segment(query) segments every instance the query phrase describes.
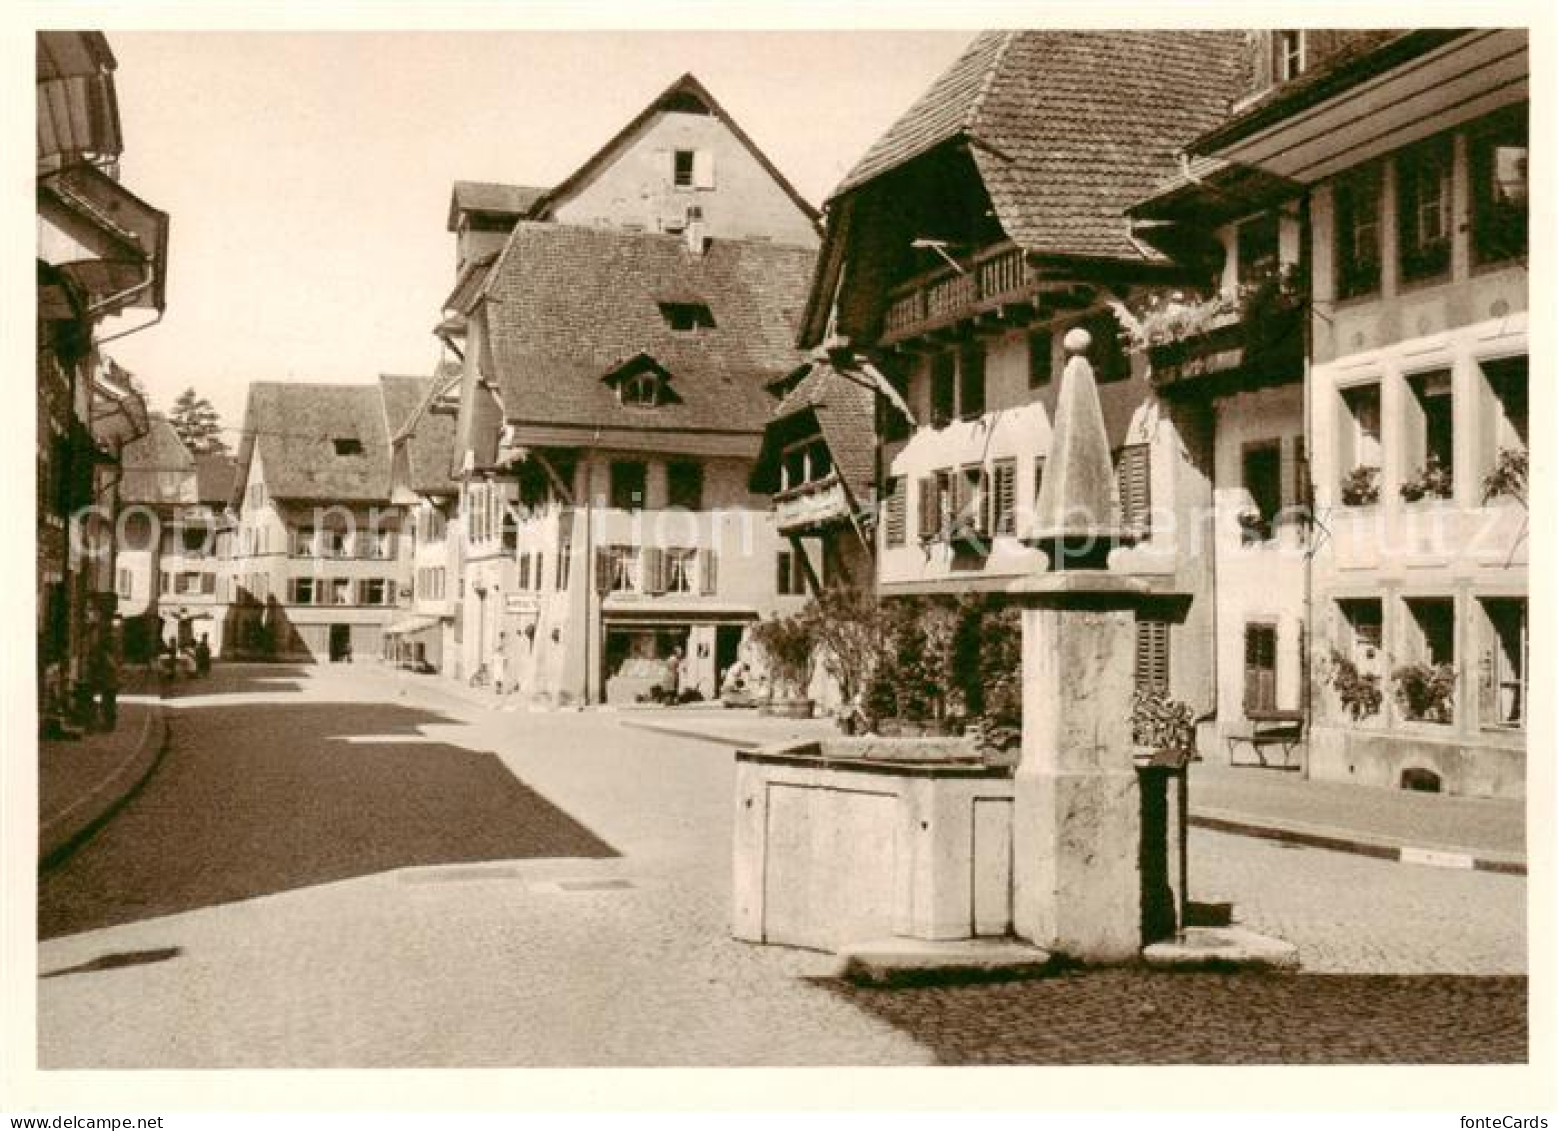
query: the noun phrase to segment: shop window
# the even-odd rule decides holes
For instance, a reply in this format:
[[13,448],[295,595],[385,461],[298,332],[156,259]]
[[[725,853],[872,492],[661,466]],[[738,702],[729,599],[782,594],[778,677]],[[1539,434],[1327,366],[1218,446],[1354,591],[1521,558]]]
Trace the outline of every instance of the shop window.
[[1522,106],[1488,120],[1469,136],[1469,152],[1474,258],[1480,264],[1522,259],[1527,255],[1529,220],[1528,108]]
[[1448,272],[1450,264],[1451,144],[1448,137],[1439,137],[1420,144],[1402,153],[1397,162],[1396,173],[1397,227],[1402,279],[1409,282],[1438,277]]
[[617,460],[610,463],[610,504],[613,509],[636,510],[645,507],[647,490],[647,465],[642,461],[631,461]]
[[1167,621],[1156,619],[1138,619],[1136,627],[1135,686],[1141,692],[1155,691],[1167,694],[1170,688],[1169,653],[1170,626]]
[[1335,265],[1337,298],[1344,299],[1375,293],[1380,289],[1380,177],[1378,166],[1355,171],[1337,181],[1334,188]]
[[1529,635],[1527,602],[1525,598],[1484,598],[1479,601],[1483,617],[1483,644],[1479,676],[1479,716],[1483,726],[1520,728],[1525,726],[1528,681]]
[[1454,414],[1450,370],[1441,370],[1410,377],[1407,382],[1411,395],[1408,400],[1404,434],[1404,467],[1401,488],[1402,497],[1411,503],[1426,498],[1449,498],[1453,491]]
[[1240,519],[1246,540],[1263,541],[1273,537],[1276,519],[1282,507],[1281,454],[1280,441],[1268,441],[1244,446],[1242,460],[1243,487],[1250,496],[1251,509],[1241,513]]
[[932,355],[930,379],[931,405],[931,420],[933,427],[941,428],[951,423],[956,418],[956,356],[949,350]]
[[1269,623],[1250,623],[1245,625],[1244,708],[1247,718],[1277,711],[1277,625]]
[[986,402],[986,355],[984,345],[978,342],[966,343],[958,352],[958,417],[963,420],[976,420],[984,414]]
[[694,460],[672,460],[667,465],[668,506],[695,512],[701,510],[703,505],[704,469],[702,462]]
[[1031,330],[1027,336],[1028,352],[1028,384],[1030,389],[1038,388],[1049,383],[1053,376],[1053,334],[1047,329]]

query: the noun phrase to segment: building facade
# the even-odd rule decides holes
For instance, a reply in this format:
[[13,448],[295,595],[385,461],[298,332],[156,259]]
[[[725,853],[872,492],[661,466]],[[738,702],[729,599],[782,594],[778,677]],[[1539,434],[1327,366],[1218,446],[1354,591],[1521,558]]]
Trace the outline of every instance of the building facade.
[[255,383],[250,386],[232,504],[236,517],[232,538],[233,598],[226,638],[231,652],[251,657],[340,662],[383,655],[385,627],[396,619],[403,588],[409,598],[409,567],[400,547],[402,509],[391,502],[391,428],[383,382],[354,385]]
[[1208,471],[1191,457],[1204,443],[1206,421],[1156,396],[1142,355],[1129,347],[1121,312],[1153,289],[1195,277],[1180,259],[1132,235],[1122,215],[1126,205],[1173,169],[1174,139],[1190,137],[1220,120],[1236,97],[1246,57],[1241,33],[1021,32],[986,32],[862,158],[828,201],[828,229],[800,340],[885,377],[877,403],[876,578],[882,596],[1003,592],[1050,563],[1031,535],[1059,387],[1062,339],[1072,328],[1086,329],[1118,478],[1117,514],[1090,518],[1125,529],[1130,544],[1116,552],[1112,567],[1147,577],[1160,596],[1141,620],[1138,642],[1138,680],[1209,710],[1214,693],[1206,662],[1211,646],[1210,569],[1193,548],[1210,490]]
[[116,315],[160,314],[164,306],[168,217],[131,193],[119,181],[123,147],[113,73],[117,63],[102,33],[50,31],[36,34],[37,143],[36,568],[36,623],[39,717],[43,731],[50,734],[90,697],[97,658],[115,650],[115,520],[119,450],[147,428],[145,404],[132,378],[98,350],[96,339],[102,323]]
[[763,387],[801,362],[792,337],[816,251],[815,215],[697,80],[684,75],[562,184],[541,194],[517,187],[456,185],[450,226],[457,233],[457,277],[438,330],[463,365],[454,451],[458,480],[459,580],[451,581],[458,650],[443,667],[458,678],[517,689],[543,702],[632,701],[647,693],[656,680],[638,674],[681,652],[680,690],[715,697],[723,671],[735,662],[750,623],[801,602],[804,591],[782,592],[777,576],[784,553],[766,498],[748,486],[770,401]]
[[1528,44],[1523,30],[1324,33],[1345,39],[1343,48],[1294,73],[1193,146],[1197,153],[1283,179],[1301,188],[1309,218],[1313,316],[1307,406],[1316,525],[1310,581],[1311,775],[1330,779],[1481,795],[1520,796],[1524,788],[1528,649],[1527,514],[1522,490],[1528,433]]

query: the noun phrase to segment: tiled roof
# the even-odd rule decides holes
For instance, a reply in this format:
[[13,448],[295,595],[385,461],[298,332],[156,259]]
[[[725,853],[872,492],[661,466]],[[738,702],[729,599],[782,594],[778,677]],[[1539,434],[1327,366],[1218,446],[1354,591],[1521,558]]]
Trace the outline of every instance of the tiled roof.
[[[329,502],[388,502],[390,487],[390,450],[383,399],[379,384],[324,384],[257,382],[250,386],[238,464],[246,479],[252,452],[259,452],[269,495],[278,499]],[[357,440],[362,454],[338,454],[335,440]]]
[[965,140],[1005,233],[1029,251],[1048,255],[1139,260],[1156,256],[1131,240],[1123,212],[1171,171],[1180,146],[1222,120],[1242,86],[1250,62],[1245,33],[1238,31],[1027,31],[982,32],[965,53],[866,154],[833,195],[840,196],[944,143]]
[[238,463],[232,455],[223,453],[208,453],[194,456],[197,495],[200,503],[219,508],[227,503],[234,489]]
[[473,181],[456,181],[453,186],[447,224],[448,230],[455,231],[459,213],[463,211],[487,213],[517,217],[524,215],[549,191],[545,188]]
[[384,375],[380,380],[384,400],[386,417],[392,438],[405,431],[403,443],[408,458],[409,488],[419,494],[436,495],[453,493],[459,486],[451,474],[455,433],[455,419],[451,414],[425,411],[429,398],[448,383],[446,378]]
[[1469,33],[1464,29],[1348,29],[1323,32],[1311,29],[1310,38],[1323,35],[1338,42],[1318,62],[1296,78],[1275,85],[1253,101],[1239,107],[1236,113],[1207,127],[1193,137],[1184,139],[1185,147],[1196,153],[1207,153],[1250,134],[1298,110],[1311,106],[1383,71]]
[[444,302],[442,309],[464,315],[468,313],[487,278],[489,271],[499,253],[494,251],[470,259],[460,268],[454,287]]
[[197,500],[191,480],[196,471],[196,461],[166,417],[154,413],[149,419],[146,434],[126,444],[121,452],[122,476],[119,487],[120,500],[126,504],[157,505],[195,504]]
[[772,412],[773,424],[778,425],[810,412],[826,442],[833,462],[850,493],[856,501],[868,498],[874,479],[875,423],[874,407],[875,394],[872,380],[861,373],[844,374],[825,362],[817,362]]
[[[761,432],[770,402],[763,392],[763,383],[803,360],[792,344],[815,254],[814,250],[754,241],[712,240],[699,255],[680,237],[526,221],[517,227],[488,281],[490,350],[482,365],[497,381],[509,421],[638,429]],[[679,402],[650,409],[625,407],[604,377],[639,352],[647,354],[668,371]],[[690,331],[671,330],[659,306],[667,294],[703,300],[715,325]]]

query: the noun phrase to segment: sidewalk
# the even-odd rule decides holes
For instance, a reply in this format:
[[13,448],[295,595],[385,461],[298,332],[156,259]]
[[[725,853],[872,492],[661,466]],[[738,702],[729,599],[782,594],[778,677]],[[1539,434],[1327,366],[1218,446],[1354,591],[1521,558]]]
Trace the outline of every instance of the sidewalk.
[[152,697],[120,702],[116,729],[109,733],[91,732],[74,741],[48,741],[39,743],[39,866],[42,871],[56,863],[102,823],[153,771],[166,745],[168,730],[164,707]]
[[[1457,797],[1308,780],[1276,770],[1197,763],[1190,770],[1191,825],[1212,830],[1420,864],[1526,874],[1524,801]],[[623,725],[741,748],[837,734],[833,721],[776,719],[749,712],[683,711],[623,718]]]

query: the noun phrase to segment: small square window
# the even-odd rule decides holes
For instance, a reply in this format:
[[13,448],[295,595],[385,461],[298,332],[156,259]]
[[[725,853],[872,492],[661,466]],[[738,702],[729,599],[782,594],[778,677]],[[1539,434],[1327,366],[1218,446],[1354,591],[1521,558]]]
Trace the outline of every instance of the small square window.
[[355,456],[364,454],[364,448],[361,439],[349,437],[338,437],[333,439],[335,454],[339,456]]
[[704,329],[713,329],[716,325],[709,306],[702,303],[662,302],[658,304],[662,316],[667,326],[675,332],[688,332]]

